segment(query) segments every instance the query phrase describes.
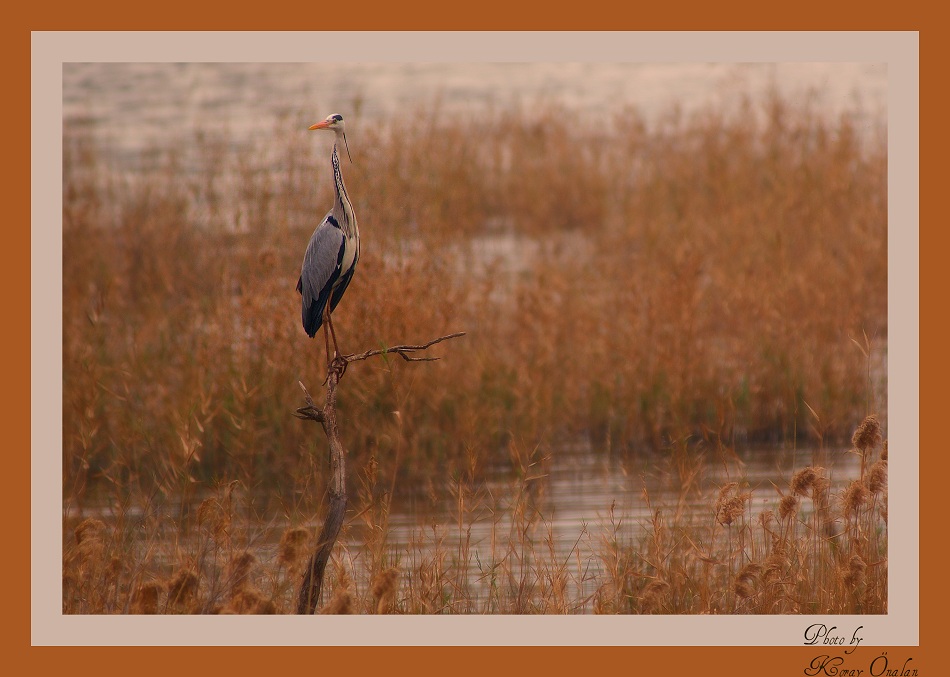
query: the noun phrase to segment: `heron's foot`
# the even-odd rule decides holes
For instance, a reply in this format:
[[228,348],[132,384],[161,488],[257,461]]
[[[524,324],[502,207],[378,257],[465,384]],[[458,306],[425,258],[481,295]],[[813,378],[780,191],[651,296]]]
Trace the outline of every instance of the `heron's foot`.
[[338,381],[342,378],[348,365],[348,360],[343,356],[336,353],[329,366],[327,378],[329,379],[330,373],[335,373]]

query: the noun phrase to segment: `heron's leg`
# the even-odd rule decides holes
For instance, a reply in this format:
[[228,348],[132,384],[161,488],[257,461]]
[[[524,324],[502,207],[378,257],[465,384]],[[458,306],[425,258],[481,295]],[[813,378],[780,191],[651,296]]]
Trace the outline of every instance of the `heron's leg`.
[[327,362],[326,361],[328,371],[331,363],[330,348],[330,338],[328,333],[329,313],[326,308],[324,311],[324,320],[323,325],[324,331],[326,352]]
[[334,355],[341,355],[339,350],[330,312],[327,310],[327,322],[329,326],[330,333],[332,337],[334,348]]
[[345,372],[348,363],[339,350],[330,312],[327,312],[327,320],[326,324],[329,325],[329,331],[333,341],[334,346],[333,369],[335,369],[337,373],[338,379],[342,377]]

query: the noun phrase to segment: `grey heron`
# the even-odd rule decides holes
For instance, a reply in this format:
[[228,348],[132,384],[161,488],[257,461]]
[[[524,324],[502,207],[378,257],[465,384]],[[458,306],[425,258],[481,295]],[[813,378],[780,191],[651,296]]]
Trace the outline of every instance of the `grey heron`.
[[332,336],[335,355],[340,355],[331,318],[331,314],[338,304],[351,280],[359,257],[360,244],[357,220],[343,181],[337,149],[341,137],[349,155],[344,129],[343,117],[338,114],[331,114],[323,121],[310,126],[308,130],[328,130],[334,132],[335,137],[331,158],[335,195],[335,200],[332,208],[313,232],[305,253],[296,289],[302,296],[302,322],[306,332],[312,339],[320,327],[324,326],[328,368],[331,361],[330,352],[330,339],[327,335],[327,326]]

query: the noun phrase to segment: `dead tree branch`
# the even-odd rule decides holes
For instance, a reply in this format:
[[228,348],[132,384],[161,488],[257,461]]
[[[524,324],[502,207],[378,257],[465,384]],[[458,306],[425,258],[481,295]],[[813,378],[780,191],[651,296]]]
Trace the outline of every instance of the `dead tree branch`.
[[335,408],[338,384],[350,362],[362,361],[372,357],[396,353],[407,361],[434,361],[438,357],[416,356],[412,353],[424,351],[437,343],[453,338],[464,336],[464,331],[440,337],[422,345],[401,345],[342,356],[337,355],[328,366],[325,402],[323,408],[318,408],[304,385],[300,383],[307,405],[297,409],[294,415],[302,419],[320,423],[328,440],[330,453],[330,477],[328,483],[328,510],[313,554],[305,571],[298,599],[297,614],[314,614],[321,592],[326,566],[342,526],[347,503],[345,465],[345,450],[340,440]]
[[440,337],[421,345],[400,345],[387,348],[367,351],[363,353],[347,355],[342,358],[348,363],[367,359],[377,355],[384,355],[394,353],[399,354],[405,361],[434,361],[440,359],[439,357],[417,357],[410,355],[413,353],[423,351],[436,344],[443,341],[454,338],[464,336],[466,332],[459,332],[452,334]]

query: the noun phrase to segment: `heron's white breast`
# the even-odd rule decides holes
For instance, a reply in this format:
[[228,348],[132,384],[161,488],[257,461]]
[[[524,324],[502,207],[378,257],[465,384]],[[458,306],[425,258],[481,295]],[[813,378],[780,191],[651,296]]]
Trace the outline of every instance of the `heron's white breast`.
[[345,240],[343,256],[341,263],[341,273],[344,273],[352,268],[355,264],[358,254],[359,245],[357,237],[345,237]]

